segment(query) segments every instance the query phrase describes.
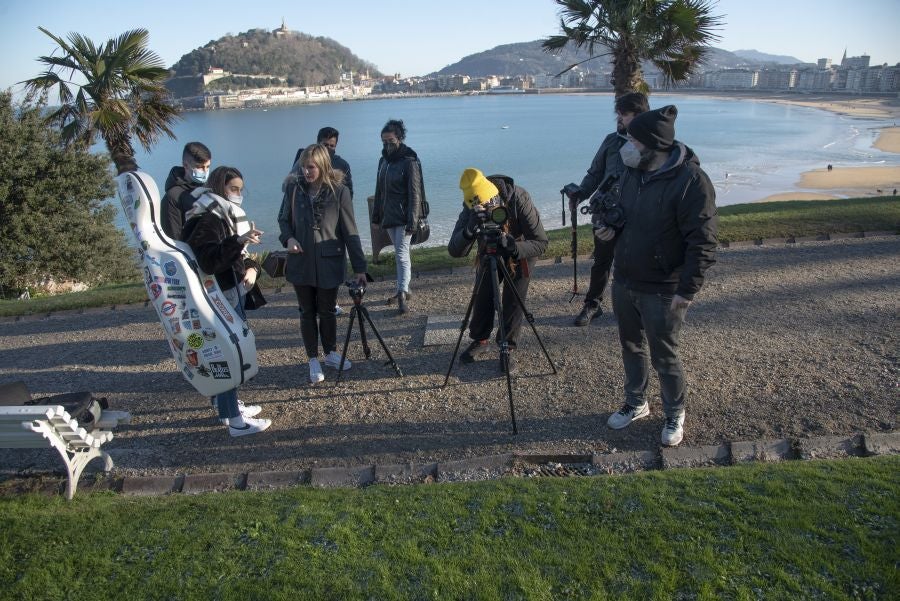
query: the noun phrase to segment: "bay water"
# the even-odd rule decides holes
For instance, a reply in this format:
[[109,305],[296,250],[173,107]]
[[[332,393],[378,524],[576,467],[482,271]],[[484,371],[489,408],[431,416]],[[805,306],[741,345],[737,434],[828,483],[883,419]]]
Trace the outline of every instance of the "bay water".
[[[462,206],[458,180],[465,167],[476,167],[486,174],[505,173],[530,192],[547,229],[562,227],[561,187],[569,182],[580,183],[602,139],[615,128],[612,94],[494,95],[378,99],[255,109],[189,112],[175,126],[176,140],[162,139],[149,154],[139,149],[136,157],[140,166],[156,180],[162,194],[169,168],[180,163],[185,142],[203,141],[213,152],[212,166],[231,165],[241,170],[245,178],[245,210],[265,234],[258,250],[279,249],[277,216],[282,200],[282,184],[298,148],[314,142],[319,127],[332,126],[341,132],[337,151],[352,167],[356,221],[366,250],[370,251],[367,197],[374,194],[376,169],[381,150],[380,131],[387,119],[403,119],[408,129],[406,143],[417,152],[422,163],[427,197],[431,207],[432,236],[427,245],[445,245]],[[900,165],[900,155],[882,152],[871,146],[879,129],[892,124],[888,121],[851,118],[816,109],[756,101],[655,93],[650,106],[677,105],[676,138],[694,149],[716,188],[718,206],[754,201],[770,194],[793,190],[801,172],[827,166]],[[125,228],[125,218],[120,214],[120,226]]]

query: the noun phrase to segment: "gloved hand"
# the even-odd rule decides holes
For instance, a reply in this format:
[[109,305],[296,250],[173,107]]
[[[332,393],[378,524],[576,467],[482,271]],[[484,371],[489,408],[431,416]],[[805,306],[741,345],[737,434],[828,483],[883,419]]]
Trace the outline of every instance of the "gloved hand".
[[507,233],[503,233],[499,239],[497,253],[506,258],[518,259],[519,254],[518,249],[514,237]]
[[466,226],[464,227],[463,234],[465,238],[470,240],[475,237],[475,231],[483,221],[480,216],[484,212],[477,209],[471,209]]

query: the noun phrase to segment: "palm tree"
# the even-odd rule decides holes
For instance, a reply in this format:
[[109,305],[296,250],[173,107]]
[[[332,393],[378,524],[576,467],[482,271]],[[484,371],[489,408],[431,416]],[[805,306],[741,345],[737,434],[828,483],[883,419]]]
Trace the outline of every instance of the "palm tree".
[[[610,55],[613,68],[612,81],[616,96],[635,91],[649,93],[649,88],[642,76],[641,61],[650,61],[662,72],[667,86],[686,80],[703,60],[712,43],[720,37],[712,32],[723,23],[722,17],[711,14],[715,2],[710,0],[555,0],[560,7],[560,26],[562,34],[548,37],[541,43],[545,51],[558,52],[570,42],[578,49],[586,48],[589,58],[569,66],[563,73],[580,64],[599,56]],[[595,50],[599,50],[603,53],[595,55]]]
[[131,139],[133,135],[148,152],[162,134],[175,137],[170,127],[178,117],[179,111],[168,99],[168,93],[163,83],[168,74],[160,57],[146,47],[150,34],[144,29],[130,30],[98,46],[94,42],[78,33],[70,33],[67,42],[39,26],[41,31],[54,40],[62,51],[60,56],[44,56],[37,59],[49,67],[45,72],[23,83],[28,94],[47,93],[58,85],[58,107],[45,118],[49,123],[59,126],[65,143],[90,147],[98,135],[102,137],[119,174],[137,168]]

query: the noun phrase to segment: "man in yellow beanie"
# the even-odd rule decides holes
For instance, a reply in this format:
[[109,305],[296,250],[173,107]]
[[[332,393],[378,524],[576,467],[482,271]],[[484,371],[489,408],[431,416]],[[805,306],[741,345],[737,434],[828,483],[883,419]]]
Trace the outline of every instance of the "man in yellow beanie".
[[[527,191],[513,182],[512,178],[502,175],[485,176],[479,169],[468,168],[461,174],[460,187],[463,193],[463,206],[448,244],[448,253],[454,257],[465,257],[477,243],[479,258],[485,254],[494,252],[503,261],[512,278],[512,283],[522,301],[526,298],[531,273],[537,258],[547,249],[548,241],[539,214]],[[461,363],[471,363],[491,349],[489,338],[494,326],[493,286],[487,281],[480,278],[482,266],[479,262],[475,280],[483,283],[476,292],[469,332],[472,341],[460,357]],[[496,337],[498,345],[506,342],[510,351],[515,349],[524,314],[508,284],[504,281],[502,291],[502,318],[506,341],[501,340],[499,328]],[[485,227],[489,223],[498,227],[496,247],[486,244]],[[506,220],[501,223],[493,223],[491,216],[498,218],[502,212],[498,208],[505,209]],[[510,352],[508,362],[510,372],[515,369],[514,355]]]

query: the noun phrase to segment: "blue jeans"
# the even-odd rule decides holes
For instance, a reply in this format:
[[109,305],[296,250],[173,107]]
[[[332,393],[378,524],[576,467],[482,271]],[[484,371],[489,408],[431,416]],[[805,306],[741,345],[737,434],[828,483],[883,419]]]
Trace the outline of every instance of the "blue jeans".
[[625,374],[624,390],[626,403],[634,407],[641,407],[648,401],[645,397],[649,374],[648,354],[659,380],[665,416],[674,417],[684,412],[686,389],[682,366],[677,354],[680,332],[686,309],[681,309],[673,312],[670,307],[673,295],[639,292],[627,289],[621,282],[614,282],[612,293],[613,308],[617,319]]
[[395,248],[395,255],[397,275],[397,292],[409,293],[409,285],[411,278],[411,268],[410,245],[412,234],[406,233],[404,224],[400,226],[385,228],[385,229]]
[[[238,403],[238,387],[216,395],[212,397],[212,405],[218,409],[218,417],[221,419],[238,417],[240,414]],[[244,296],[241,293],[239,301],[234,307],[237,313],[242,319],[246,319],[245,313],[243,307]]]

